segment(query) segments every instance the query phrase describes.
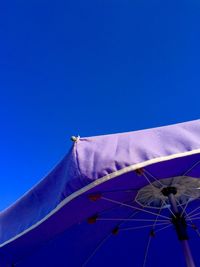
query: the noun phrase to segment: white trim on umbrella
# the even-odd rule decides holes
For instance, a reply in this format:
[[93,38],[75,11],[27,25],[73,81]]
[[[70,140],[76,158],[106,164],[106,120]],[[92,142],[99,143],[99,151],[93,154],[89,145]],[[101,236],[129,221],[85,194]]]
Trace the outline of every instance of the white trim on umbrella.
[[189,151],[175,154],[151,159],[143,162],[131,165],[120,170],[114,172],[96,180],[88,185],[73,193],[67,197],[61,202],[58,205],[55,209],[54,209],[42,219],[27,229],[6,241],[1,244],[0,243],[0,248],[10,243],[15,240],[34,229],[44,222],[58,211],[64,206],[75,198],[103,183],[117,177],[121,175],[147,166],[153,164],[178,158],[179,158],[196,154],[200,154],[200,149],[197,149]]

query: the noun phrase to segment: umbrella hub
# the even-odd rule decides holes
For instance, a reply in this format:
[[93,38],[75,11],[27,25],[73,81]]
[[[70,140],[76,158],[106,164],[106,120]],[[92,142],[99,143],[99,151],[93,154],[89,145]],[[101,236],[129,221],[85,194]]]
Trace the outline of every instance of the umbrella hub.
[[161,191],[163,195],[168,197],[170,194],[176,195],[177,191],[177,188],[172,186],[168,186],[170,187],[164,187]]
[[200,179],[187,176],[178,176],[176,177],[166,178],[151,182],[151,184],[146,185],[139,190],[135,199],[137,203],[144,207],[151,207],[161,209],[170,207],[170,201],[168,196],[171,194],[173,195],[178,207],[194,200],[200,197]]
[[166,187],[165,186],[162,190],[162,194],[167,197],[168,197],[169,202],[173,212],[172,219],[173,220],[171,220],[176,230],[177,235],[179,240],[188,240],[187,229],[187,225],[184,214],[181,213],[178,209],[175,197],[176,193],[177,195],[177,191],[176,187],[170,186]]

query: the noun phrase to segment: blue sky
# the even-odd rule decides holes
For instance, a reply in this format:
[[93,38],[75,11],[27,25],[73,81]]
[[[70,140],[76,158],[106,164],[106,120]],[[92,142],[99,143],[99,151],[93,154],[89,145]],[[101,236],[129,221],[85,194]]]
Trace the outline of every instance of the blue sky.
[[200,6],[199,1],[145,1],[141,0],[133,1],[124,0],[68,1],[60,0],[56,1],[30,0],[28,1],[5,1],[1,3],[0,14],[0,122],[1,126],[0,137],[1,156],[0,173],[0,209],[5,208],[23,194],[43,177],[63,156],[68,150],[71,144],[70,135],[88,136],[127,131],[158,126],[196,119],[199,117],[200,81],[199,69],[200,65]]

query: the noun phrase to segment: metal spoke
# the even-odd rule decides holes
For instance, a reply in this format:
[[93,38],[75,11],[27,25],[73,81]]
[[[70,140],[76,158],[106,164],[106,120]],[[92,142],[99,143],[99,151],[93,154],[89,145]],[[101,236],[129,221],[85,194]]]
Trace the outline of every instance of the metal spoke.
[[194,164],[191,166],[192,167],[188,169],[182,176],[185,176],[187,174],[193,169],[200,163],[200,160],[198,161]]
[[178,200],[176,200],[181,207],[182,208],[181,217],[182,217],[185,212],[186,214],[186,210],[188,205],[190,201],[190,199],[188,199],[188,201],[186,203],[184,207],[182,207],[182,204],[181,206]]
[[164,203],[170,212],[175,218],[176,216],[171,209],[167,203],[163,200]]
[[192,226],[192,230],[193,228],[199,237],[200,237],[200,234],[199,229],[198,229],[195,227],[193,226],[195,226],[192,220],[194,219],[191,220],[189,217],[189,219],[192,224],[193,225],[189,225],[191,228]]
[[194,217],[200,215],[200,213],[196,213],[192,215],[191,216],[192,219]]
[[[151,233],[150,232],[149,237],[146,249],[144,258],[143,267],[147,266],[146,265],[147,257],[150,245],[150,243],[152,239],[152,238],[154,235],[155,234]],[[164,204],[164,202],[163,202],[160,209],[159,208],[159,213],[158,213],[153,225],[152,230],[154,232],[155,227],[157,223],[158,217],[160,215],[162,208]]]
[[146,263],[149,250],[150,245],[152,238],[152,237],[150,234],[149,236],[146,248],[144,257],[143,266],[144,267],[146,266]]
[[145,174],[146,173],[156,181],[162,186],[164,186],[157,178],[148,171],[145,169],[144,170]]
[[190,219],[189,217],[189,220],[193,219],[191,220],[199,220],[200,218],[200,217],[193,217]]
[[[192,220],[195,220],[193,218],[191,219],[189,216],[189,221],[193,224],[191,225],[190,225],[195,231],[198,235],[200,238],[200,234],[199,230],[194,228],[194,224]],[[187,214],[186,213],[186,215],[187,215]]]
[[101,240],[97,246],[92,252],[83,264],[82,267],[85,267],[91,259],[102,246],[110,237],[112,235],[110,232],[108,235]]
[[[142,229],[150,227],[152,227],[150,228],[154,227],[154,224],[149,224],[151,225],[138,226],[134,227],[120,228],[120,232],[122,229],[122,231],[133,230]],[[164,223],[159,223],[155,225],[157,226],[166,225],[167,223],[167,225],[171,223],[169,222],[162,222]]]
[[168,224],[168,225],[155,231],[155,233],[159,232],[167,228],[172,226],[174,224]]
[[[123,208],[123,205],[119,204],[120,205],[109,207],[111,208],[107,208],[99,212],[98,214],[102,215],[102,214],[112,211],[116,209]],[[133,202],[134,201],[130,200],[125,202],[124,203],[128,204]],[[140,212],[139,210],[137,213]]]
[[200,237],[200,231],[197,229],[195,229],[195,230],[199,237]]
[[[111,199],[103,197],[101,199],[117,204],[121,204],[123,206],[131,208],[135,210],[138,210],[143,212],[146,213],[157,216],[158,214],[158,213],[153,212],[149,211],[146,210],[141,208],[126,204],[122,202],[121,202]],[[159,218],[160,217],[166,219],[170,219],[169,217],[162,215],[159,214]]]
[[[145,173],[143,172],[142,174],[150,185],[154,188],[158,188],[154,185],[153,184],[149,179]],[[158,180],[154,180],[158,182],[163,186]]]
[[[182,196],[184,196],[192,198],[191,195],[190,195],[183,193],[182,192]],[[195,199],[197,199],[196,197]]]
[[[140,222],[155,222],[155,220],[151,219],[136,219],[120,218],[98,218],[95,220],[100,221],[130,221],[135,222],[133,221]],[[170,220],[166,220],[162,219],[164,220],[156,220],[159,222],[167,222]]]
[[196,208],[187,214],[189,215],[193,214],[196,210],[200,209],[200,207],[198,207]]
[[[139,213],[141,212],[139,211],[135,211],[137,212],[133,212],[130,216],[129,215],[127,219],[131,219],[132,218]],[[123,221],[119,223],[118,226],[119,227],[125,223],[125,221]]]

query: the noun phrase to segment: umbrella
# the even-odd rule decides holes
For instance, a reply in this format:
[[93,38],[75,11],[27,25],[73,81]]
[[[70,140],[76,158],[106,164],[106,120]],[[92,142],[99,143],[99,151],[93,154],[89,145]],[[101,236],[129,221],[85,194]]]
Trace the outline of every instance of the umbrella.
[[189,267],[200,266],[199,246],[200,242],[199,222],[200,214],[200,120],[168,126],[126,133],[106,135],[86,138],[72,137],[73,145],[70,151],[58,165],[37,185],[15,203],[0,214],[0,267],[7,267],[12,266],[23,267],[43,266],[48,267],[123,266],[146,267],[185,266]]

